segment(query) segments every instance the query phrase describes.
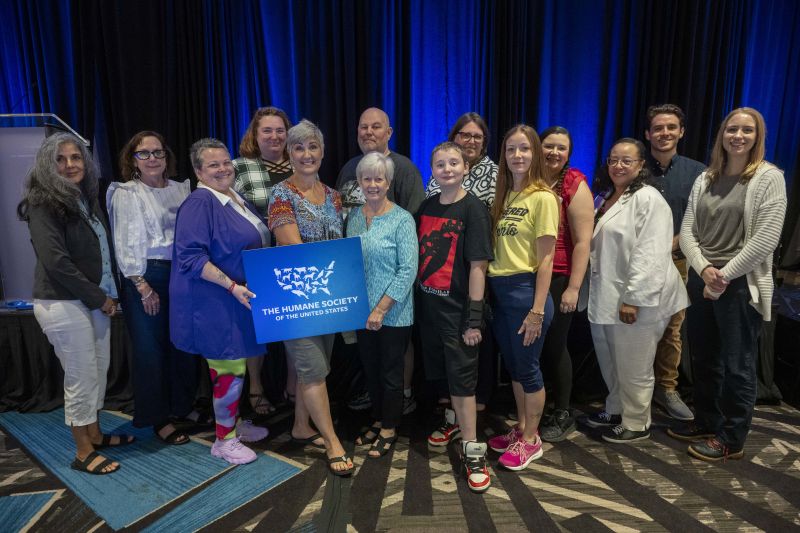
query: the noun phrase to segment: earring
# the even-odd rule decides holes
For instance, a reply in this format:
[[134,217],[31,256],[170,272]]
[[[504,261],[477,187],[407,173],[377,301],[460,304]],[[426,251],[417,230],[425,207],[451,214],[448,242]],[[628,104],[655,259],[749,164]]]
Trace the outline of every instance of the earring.
[[132,173],[132,178],[135,179],[140,179],[141,177],[141,173],[139,169],[137,168],[135,168]]

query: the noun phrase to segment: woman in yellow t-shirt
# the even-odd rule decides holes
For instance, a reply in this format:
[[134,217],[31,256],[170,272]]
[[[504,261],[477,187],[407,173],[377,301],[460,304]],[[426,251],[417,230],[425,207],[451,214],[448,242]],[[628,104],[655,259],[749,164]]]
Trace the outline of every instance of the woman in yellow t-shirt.
[[553,303],[549,291],[559,219],[559,207],[557,198],[545,181],[544,157],[539,137],[533,128],[518,124],[507,133],[502,144],[495,203],[492,210],[494,230],[494,259],[489,265],[488,272],[494,318],[493,331],[511,378],[519,421],[508,433],[489,440],[489,446],[502,454],[500,464],[511,470],[522,470],[542,455],[538,427],[545,401],[545,392],[539,361],[545,334],[553,316]]

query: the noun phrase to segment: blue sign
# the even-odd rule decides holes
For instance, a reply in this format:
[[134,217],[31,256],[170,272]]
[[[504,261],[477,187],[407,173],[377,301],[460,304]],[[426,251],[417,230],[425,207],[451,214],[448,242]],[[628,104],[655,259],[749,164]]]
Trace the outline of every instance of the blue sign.
[[257,296],[250,301],[258,343],[264,343],[364,328],[370,311],[366,287],[360,239],[356,237],[311,243],[244,251],[243,258],[248,288]]

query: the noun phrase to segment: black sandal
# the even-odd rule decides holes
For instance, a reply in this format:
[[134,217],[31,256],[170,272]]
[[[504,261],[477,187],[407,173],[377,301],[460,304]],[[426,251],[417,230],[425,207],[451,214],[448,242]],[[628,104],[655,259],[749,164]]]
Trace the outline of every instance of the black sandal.
[[[113,434],[111,435],[103,434],[101,441],[98,445],[93,443],[93,446],[96,450],[99,449],[115,447],[127,445],[132,443],[135,441],[135,437],[131,435],[121,434]],[[112,443],[112,437],[118,437],[118,443]]]
[[383,457],[390,451],[398,439],[398,435],[396,432],[393,436],[389,437],[378,436],[371,446],[369,452],[377,451],[379,455],[376,456],[369,453],[367,454],[369,458],[376,459]]
[[329,470],[334,475],[343,477],[348,476],[352,473],[355,467],[354,464],[347,469],[339,470],[334,469],[333,466],[335,464],[342,463],[346,464],[349,462],[353,462],[345,455],[334,457],[327,457],[327,461]]
[[[277,410],[262,393],[252,393],[248,394],[250,406],[254,413],[261,416],[265,416],[273,413]],[[254,398],[257,400],[253,403]]]
[[167,444],[172,445],[183,445],[190,442],[189,436],[185,433],[175,428],[167,435],[162,437],[159,432],[172,423],[168,421],[163,423],[153,426],[154,433],[158,439]]
[[87,473],[94,475],[105,475],[113,473],[119,470],[121,466],[119,464],[112,470],[108,471],[104,471],[105,468],[112,465],[115,462],[107,458],[106,458],[92,469],[89,468],[91,464],[96,458],[101,457],[96,451],[92,451],[84,460],[81,460],[76,457],[71,464],[72,469]]
[[[372,426],[356,438],[354,444],[357,446],[364,446],[373,444],[379,436],[381,428],[376,426]],[[374,436],[367,436],[371,433]]]

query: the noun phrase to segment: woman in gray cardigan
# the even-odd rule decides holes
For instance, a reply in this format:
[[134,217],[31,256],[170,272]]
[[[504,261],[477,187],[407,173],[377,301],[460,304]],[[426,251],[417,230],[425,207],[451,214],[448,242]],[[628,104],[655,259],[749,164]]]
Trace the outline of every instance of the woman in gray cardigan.
[[99,427],[98,412],[103,406],[107,373],[110,361],[110,318],[116,310],[117,287],[114,274],[116,270],[108,226],[97,200],[98,172],[85,145],[72,135],[59,133],[46,139],[37,153],[34,166],[27,177],[25,195],[18,207],[18,215],[28,223],[32,243],[37,257],[33,291],[35,317],[54,348],[64,370],[65,422],[70,426],[77,449],[76,457],[71,465],[73,469],[92,474],[109,474],[119,469],[121,465],[98,454],[97,449],[128,444],[135,439],[126,435],[104,435]]
[[691,302],[686,315],[688,334],[693,356],[695,421],[683,428],[667,430],[675,438],[689,442],[688,454],[702,460],[741,459],[755,404],[758,339],[763,320],[769,320],[773,286],[772,273],[772,255],[779,241],[787,204],[783,172],[764,160],[766,127],[762,115],[754,109],[744,107],[732,111],[724,120],[717,135],[708,169],[697,178],[689,199],[680,234],[680,246],[691,268],[687,287]]

